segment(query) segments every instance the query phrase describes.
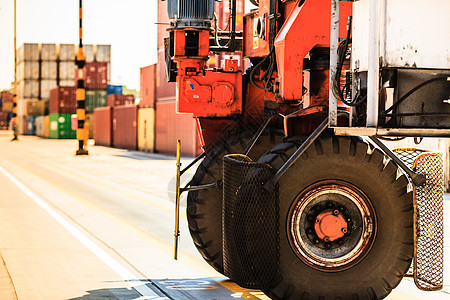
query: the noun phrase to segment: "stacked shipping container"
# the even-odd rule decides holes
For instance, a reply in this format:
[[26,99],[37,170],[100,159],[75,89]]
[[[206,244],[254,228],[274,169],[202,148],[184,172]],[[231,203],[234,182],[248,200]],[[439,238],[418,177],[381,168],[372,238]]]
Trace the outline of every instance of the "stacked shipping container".
[[40,57],[39,46],[38,44],[25,44],[18,49],[17,64],[17,77],[16,79],[18,87],[17,94],[18,98],[17,107],[19,133],[26,134],[27,130],[27,120],[26,118],[27,102],[33,99],[37,100],[39,97],[39,88],[40,65],[39,61]]
[[0,123],[0,127],[3,129],[7,129],[9,126],[9,122],[12,116],[13,104],[13,94],[7,91],[2,91],[0,94],[0,107],[1,107],[0,111],[1,115],[0,119],[1,119]]
[[89,138],[93,138],[94,117],[93,113],[95,108],[99,107],[103,107],[107,105],[107,89],[111,76],[111,70],[110,66],[111,58],[111,45],[97,45],[94,47],[89,47],[84,49],[86,54],[85,78],[86,98],[86,119],[89,129]]
[[[76,84],[75,75],[76,68],[75,64],[76,46],[72,44],[35,44],[25,43],[18,49],[18,94],[19,98],[18,105],[19,126],[21,134],[26,134],[29,127],[29,134],[35,134],[34,125],[41,136],[46,132],[38,129],[38,122],[40,127],[51,123],[49,119],[45,123],[45,118],[34,118],[48,113],[48,104],[51,90],[61,87],[67,91],[72,97],[58,97],[66,92],[55,92],[51,113],[60,115],[52,120],[62,120],[61,115],[76,113],[76,100],[74,92]],[[88,123],[92,123],[92,112],[95,107],[106,106],[106,90],[110,75],[111,45],[83,45],[87,63],[86,70],[88,77],[88,85],[91,89],[86,91],[88,101],[86,119]],[[73,135],[68,133],[58,135],[52,134],[52,137],[62,137],[67,138]],[[6,109],[11,105],[7,104]]]
[[65,87],[59,86],[59,87],[52,89],[50,93],[50,101],[49,105],[50,119],[50,138],[58,138],[67,139],[76,138],[76,131],[71,129],[71,115],[75,113],[77,108],[76,91],[76,87]]
[[75,46],[72,44],[61,44],[59,47],[58,73],[58,86],[75,86],[75,71],[76,73],[75,58],[76,54],[75,50]]
[[134,105],[135,100],[133,95],[112,94],[111,94],[107,96],[107,105],[110,106],[133,105]]

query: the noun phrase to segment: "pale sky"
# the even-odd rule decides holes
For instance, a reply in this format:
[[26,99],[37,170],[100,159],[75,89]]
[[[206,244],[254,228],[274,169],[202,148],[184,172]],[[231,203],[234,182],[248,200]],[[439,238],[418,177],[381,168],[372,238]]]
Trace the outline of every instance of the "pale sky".
[[[140,67],[157,62],[156,47],[156,34],[157,0],[83,0],[83,42],[87,44],[112,44],[112,84],[121,84],[131,88],[139,89],[140,81]],[[25,42],[38,43],[78,43],[78,0],[17,0],[17,49]],[[13,9],[14,0],[0,0],[0,89],[9,88],[14,78]]]

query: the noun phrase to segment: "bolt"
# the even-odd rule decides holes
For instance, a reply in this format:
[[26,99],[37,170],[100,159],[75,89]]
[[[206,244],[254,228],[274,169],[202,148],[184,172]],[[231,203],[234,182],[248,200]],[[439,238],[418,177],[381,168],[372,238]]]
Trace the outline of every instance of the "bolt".
[[321,242],[317,239],[315,239],[314,242],[315,244],[319,244]]
[[347,233],[347,228],[342,228],[342,231],[344,234]]
[[308,228],[307,231],[308,234],[312,234],[312,232],[313,232],[311,228]]
[[338,210],[334,210],[333,213],[335,215],[339,215],[340,213],[340,211]]
[[332,246],[328,243],[326,244],[325,245],[326,248],[330,248]]

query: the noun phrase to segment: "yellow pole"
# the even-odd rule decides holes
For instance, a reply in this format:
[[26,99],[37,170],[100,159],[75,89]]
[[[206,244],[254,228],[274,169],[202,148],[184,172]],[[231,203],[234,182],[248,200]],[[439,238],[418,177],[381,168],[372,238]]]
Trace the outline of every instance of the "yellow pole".
[[180,233],[179,228],[179,222],[180,200],[180,166],[181,168],[180,160],[181,144],[181,140],[178,140],[177,143],[176,165],[176,197],[175,218],[175,222],[174,243],[174,259],[177,260],[178,252],[178,245]]
[[16,36],[16,0],[14,0],[14,85],[13,106],[13,113],[12,124],[13,136],[14,134],[12,141],[14,141],[18,140],[18,127],[17,106],[17,101],[18,103],[17,94],[17,57]]
[[88,155],[88,151],[83,147],[87,144],[88,134],[87,128],[85,120],[85,76],[84,72],[85,60],[85,56],[83,48],[82,35],[82,0],[79,0],[79,46],[77,55],[76,59],[77,71],[77,88],[76,92],[77,108],[78,125],[77,130],[78,150],[76,151],[76,155]]

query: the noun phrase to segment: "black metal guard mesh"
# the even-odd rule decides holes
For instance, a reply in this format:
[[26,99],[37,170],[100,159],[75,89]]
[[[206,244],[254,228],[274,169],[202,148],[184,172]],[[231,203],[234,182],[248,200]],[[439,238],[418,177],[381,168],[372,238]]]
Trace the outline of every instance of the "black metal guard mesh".
[[443,242],[443,180],[444,182],[442,154],[416,149],[395,149],[396,154],[418,174],[422,174],[426,176],[426,185],[414,187],[415,236],[414,237],[414,261],[407,275],[414,275],[416,286],[423,290],[438,290],[442,288],[443,284],[443,251],[444,247]]
[[223,179],[223,251],[224,273],[233,281],[243,287],[250,288],[265,289],[269,287],[277,273],[279,268],[279,223],[278,186],[272,191],[264,190],[263,185],[276,173],[269,165],[253,162],[246,156],[238,154],[224,156]]

